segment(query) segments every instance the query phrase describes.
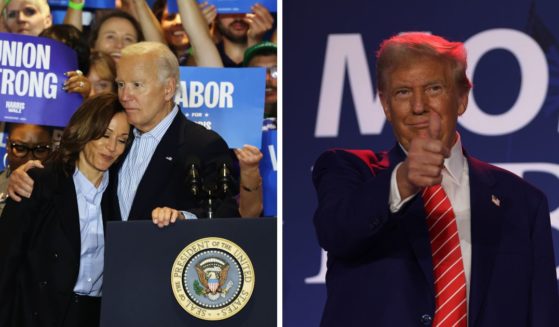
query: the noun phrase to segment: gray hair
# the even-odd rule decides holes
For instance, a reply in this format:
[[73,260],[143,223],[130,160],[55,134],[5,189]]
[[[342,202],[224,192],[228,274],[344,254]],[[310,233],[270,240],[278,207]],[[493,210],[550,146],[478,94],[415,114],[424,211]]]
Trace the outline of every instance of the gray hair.
[[144,41],[127,46],[121,51],[122,57],[134,55],[152,55],[156,58],[157,66],[158,78],[160,82],[164,82],[168,78],[173,78],[178,84],[179,80],[179,65],[178,60],[173,52],[165,45],[161,43]]

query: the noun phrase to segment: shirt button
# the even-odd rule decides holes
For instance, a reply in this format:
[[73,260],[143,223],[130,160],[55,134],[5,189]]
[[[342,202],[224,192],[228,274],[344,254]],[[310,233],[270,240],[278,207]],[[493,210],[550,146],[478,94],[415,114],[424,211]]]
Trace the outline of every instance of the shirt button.
[[53,257],[54,259],[58,259],[59,256],[58,253],[54,252],[56,253],[53,253]]
[[92,278],[88,278],[87,281],[90,282],[92,281]]
[[432,323],[432,319],[431,315],[425,314],[421,316],[421,323],[426,326],[430,326]]

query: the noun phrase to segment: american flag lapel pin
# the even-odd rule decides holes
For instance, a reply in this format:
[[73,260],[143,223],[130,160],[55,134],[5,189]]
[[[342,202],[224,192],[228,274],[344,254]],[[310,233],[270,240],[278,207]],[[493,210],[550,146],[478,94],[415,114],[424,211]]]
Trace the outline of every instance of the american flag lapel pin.
[[498,207],[500,207],[500,203],[501,203],[499,198],[494,195],[491,196],[491,201],[494,202],[492,203]]

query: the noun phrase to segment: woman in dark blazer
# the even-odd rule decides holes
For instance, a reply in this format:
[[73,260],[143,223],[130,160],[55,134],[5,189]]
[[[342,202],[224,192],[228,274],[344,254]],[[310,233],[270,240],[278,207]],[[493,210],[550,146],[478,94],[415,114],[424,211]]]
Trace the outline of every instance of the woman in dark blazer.
[[124,110],[115,95],[105,94],[87,99],[72,117],[62,136],[60,147],[47,162],[44,169],[29,170],[34,182],[34,188],[30,198],[18,203],[9,200],[0,219],[0,326],[98,326],[102,280],[104,245],[103,222],[109,215],[100,202],[108,181],[108,169],[124,151],[130,130]]

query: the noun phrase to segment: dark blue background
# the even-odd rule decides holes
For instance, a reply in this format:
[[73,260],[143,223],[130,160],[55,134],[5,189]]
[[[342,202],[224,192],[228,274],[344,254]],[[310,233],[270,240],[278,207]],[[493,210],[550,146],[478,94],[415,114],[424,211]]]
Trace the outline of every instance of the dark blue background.
[[[326,294],[324,284],[306,284],[305,279],[319,273],[321,253],[312,223],[316,200],[311,180],[311,167],[321,151],[333,147],[387,149],[394,145],[391,128],[386,124],[381,135],[361,135],[347,76],[345,81],[339,132],[337,137],[318,138],[314,136],[328,34],[360,33],[368,59],[370,78],[374,80],[375,52],[382,40],[400,32],[411,31],[429,31],[452,40],[464,41],[488,29],[503,28],[515,29],[531,36],[540,46],[545,54],[549,68],[549,83],[545,103],[534,120],[515,133],[497,136],[484,136],[473,133],[459,126],[464,145],[473,156],[492,163],[520,162],[527,163],[539,162],[559,164],[558,110],[559,106],[559,58],[557,42],[559,38],[559,3],[553,0],[537,1],[422,1],[406,0],[381,2],[360,0],[346,1],[285,1],[283,9],[284,29],[284,73],[283,132],[284,148],[283,173],[284,179],[283,206],[284,231],[283,238],[283,326],[318,326]],[[516,100],[521,82],[519,63],[509,51],[495,50],[486,54],[478,63],[473,77],[475,98],[478,106],[489,114],[501,114],[507,111]],[[528,173],[525,178],[545,191],[548,196],[551,212],[559,206],[559,179],[555,176],[543,173]],[[556,252],[559,253],[559,231],[553,230]]]

